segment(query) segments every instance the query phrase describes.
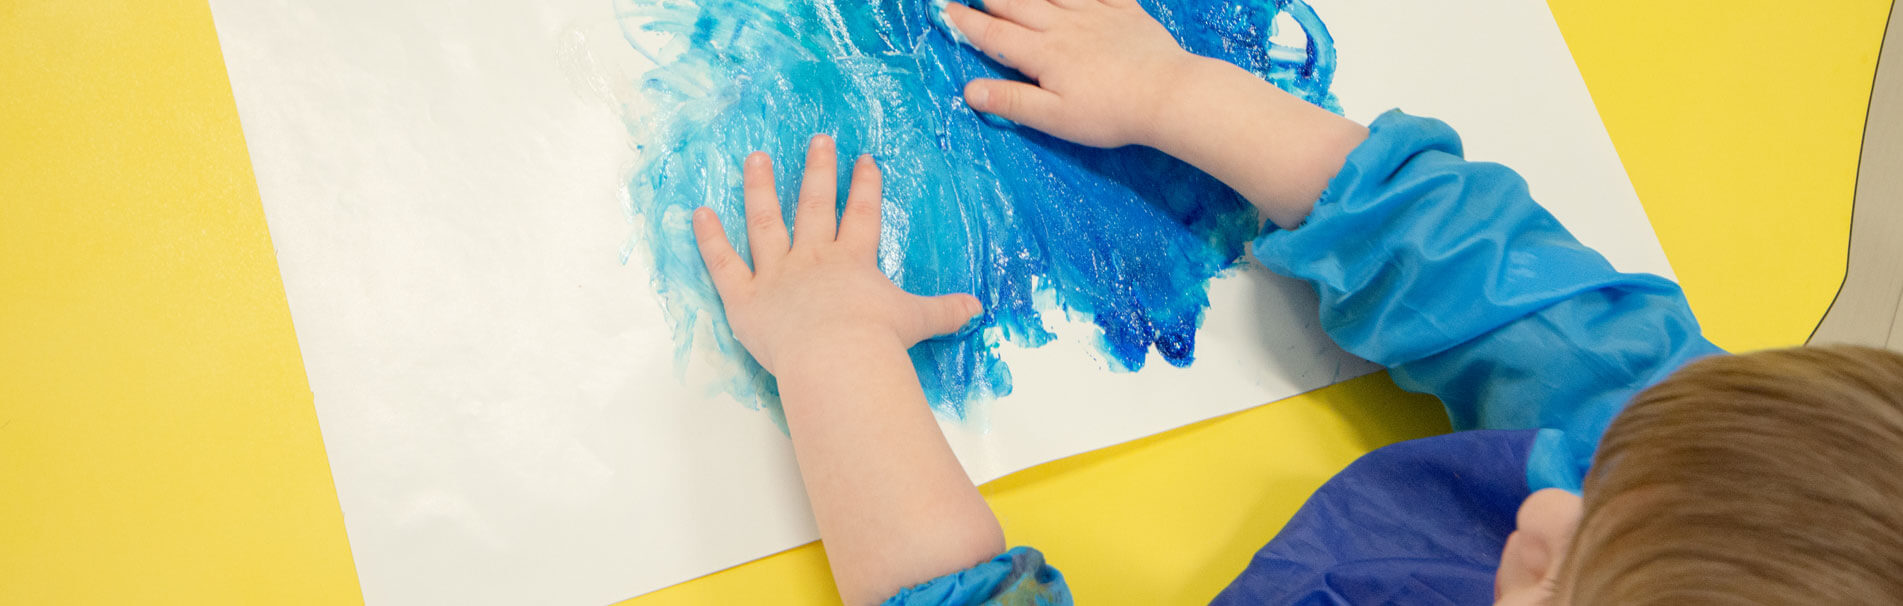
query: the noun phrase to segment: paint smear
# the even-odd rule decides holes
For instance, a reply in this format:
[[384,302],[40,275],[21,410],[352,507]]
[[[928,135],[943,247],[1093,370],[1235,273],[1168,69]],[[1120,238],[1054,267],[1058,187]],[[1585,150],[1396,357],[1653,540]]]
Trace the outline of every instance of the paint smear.
[[[654,281],[672,327],[677,361],[683,369],[696,340],[708,341],[732,379],[721,387],[740,401],[765,408],[781,421],[776,384],[732,337],[694,244],[687,217],[700,205],[714,208],[739,249],[745,250],[740,160],[752,149],[774,156],[782,201],[794,199],[806,141],[815,132],[833,135],[843,158],[869,152],[879,160],[886,176],[885,218],[878,263],[904,290],[923,295],[970,292],[983,302],[987,312],[967,331],[921,343],[909,351],[927,394],[939,412],[963,419],[970,404],[1010,393],[1012,375],[995,350],[1003,342],[1035,348],[1053,341],[1046,315],[1059,311],[1098,327],[1094,349],[1113,370],[1136,371],[1147,365],[1151,350],[1176,367],[1192,363],[1210,279],[1237,263],[1259,220],[1235,192],[1194,168],[1148,148],[1092,149],[1004,123],[986,122],[962,101],[961,88],[974,77],[1023,78],[957,41],[941,25],[934,0],[615,0],[623,37],[655,66],[640,76],[638,100],[625,113],[638,158],[626,190],[638,230],[630,245],[651,251]],[[1309,102],[1340,111],[1329,89],[1335,65],[1332,41],[1311,8],[1296,0],[1239,3],[1216,0],[1143,0],[1142,4],[1192,52],[1238,64]]]

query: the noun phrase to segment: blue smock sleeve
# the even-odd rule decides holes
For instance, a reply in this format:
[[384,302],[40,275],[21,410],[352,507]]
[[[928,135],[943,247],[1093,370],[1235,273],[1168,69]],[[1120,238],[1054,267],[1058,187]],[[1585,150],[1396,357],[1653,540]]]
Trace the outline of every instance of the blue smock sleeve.
[[1275,272],[1309,281],[1319,294],[1323,329],[1346,350],[1390,368],[1392,379],[1404,389],[1433,394],[1443,401],[1455,429],[1540,429],[1527,465],[1529,487],[1578,490],[1602,432],[1630,397],[1692,359],[1723,352],[1705,339],[1677,284],[1655,275],[1619,273],[1598,253],[1578,242],[1554,217],[1532,200],[1525,182],[1504,165],[1465,161],[1457,134],[1443,122],[1390,111],[1371,124],[1369,138],[1353,151],[1301,227],[1267,232],[1252,244],[1256,257]]
[[1034,549],[1020,546],[968,569],[943,576],[904,590],[883,602],[884,606],[1071,606],[1073,600],[1060,572],[1046,563],[1041,553]]

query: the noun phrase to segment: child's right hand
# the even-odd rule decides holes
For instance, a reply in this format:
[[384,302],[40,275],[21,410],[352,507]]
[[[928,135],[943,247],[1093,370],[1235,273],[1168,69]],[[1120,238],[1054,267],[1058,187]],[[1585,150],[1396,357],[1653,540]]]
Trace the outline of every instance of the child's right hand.
[[1369,135],[1364,127],[1291,95],[1243,68],[1184,51],[1166,29],[1132,0],[985,0],[986,13],[958,4],[947,4],[947,17],[955,27],[990,57],[1027,75],[1035,84],[992,79],[973,80],[964,91],[971,107],[1074,142],[1099,147],[1143,144],[1185,161],[1224,182],[1248,199],[1263,217],[1288,230],[1300,225],[1347,157]]
[[1036,84],[992,79],[974,80],[965,87],[965,97],[971,107],[1074,142],[1097,147],[1116,147],[1133,144],[1152,145],[1158,113],[1164,111],[1164,93],[1178,88],[1173,82],[1207,60],[1183,50],[1168,31],[1133,0],[984,0],[985,13],[957,3],[947,5],[947,18],[983,53],[1031,78]]

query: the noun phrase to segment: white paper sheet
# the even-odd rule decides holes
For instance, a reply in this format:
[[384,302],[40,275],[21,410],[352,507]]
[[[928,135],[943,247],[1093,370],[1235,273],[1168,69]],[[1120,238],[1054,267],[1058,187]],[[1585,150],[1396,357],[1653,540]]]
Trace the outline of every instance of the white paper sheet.
[[[616,194],[633,155],[622,122],[575,80],[561,50],[614,26],[608,0],[470,4],[440,0],[356,0],[315,3],[211,0],[215,18],[284,281],[366,601],[372,604],[607,604],[816,539],[786,439],[766,416],[712,393],[703,366],[675,375],[670,337],[642,264],[617,262],[630,231]],[[1472,158],[1504,161],[1528,177],[1535,195],[1581,238],[1625,270],[1671,274],[1546,6],[1515,0],[1433,3],[1313,0],[1337,41],[1340,69],[1335,89],[1351,117],[1366,122],[1390,106],[1445,119],[1462,132]],[[1059,327],[1060,342],[1038,350],[1004,352],[1016,378],[1014,396],[977,406],[977,420],[944,427],[971,476],[982,482],[1022,468],[1308,391],[1373,369],[1333,347],[1317,329],[1314,297],[1306,288],[1252,267],[1217,281],[1193,368],[1151,364],[1140,373],[1112,373],[1080,346],[1088,327]]]

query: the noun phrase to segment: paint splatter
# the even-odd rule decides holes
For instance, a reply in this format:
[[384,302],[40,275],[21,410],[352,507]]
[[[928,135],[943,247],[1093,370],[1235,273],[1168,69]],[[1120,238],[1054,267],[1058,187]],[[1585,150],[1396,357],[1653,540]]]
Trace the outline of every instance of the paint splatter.
[[[934,407],[962,419],[968,403],[1010,393],[1011,373],[995,352],[1001,341],[1034,348],[1053,340],[1044,315],[1058,310],[1098,327],[1097,353],[1115,370],[1142,369],[1152,349],[1173,366],[1189,365],[1207,302],[1207,281],[1236,263],[1259,221],[1236,193],[1194,168],[1148,148],[1090,149],[1025,129],[985,122],[965,105],[959,91],[973,77],[1021,77],[954,40],[941,26],[933,0],[615,0],[624,38],[655,65],[639,82],[644,109],[627,113],[639,156],[627,191],[640,228],[632,243],[653,253],[653,284],[663,299],[682,366],[697,335],[708,336],[734,379],[723,387],[741,402],[756,403],[780,417],[775,383],[732,337],[693,243],[687,217],[698,206],[712,207],[744,251],[740,162],[745,152],[762,149],[775,157],[782,200],[792,199],[806,140],[816,132],[835,136],[842,157],[871,152],[886,174],[885,226],[880,245],[880,268],[904,289],[921,295],[973,292],[987,307],[974,330],[921,343],[909,352]],[[1297,0],[1243,3],[1214,0],[1143,0],[1143,4],[1189,51],[1238,64],[1312,103],[1340,111],[1328,88],[1335,68],[1332,41],[1311,9]],[[1278,45],[1278,17],[1296,22],[1306,43]]]

